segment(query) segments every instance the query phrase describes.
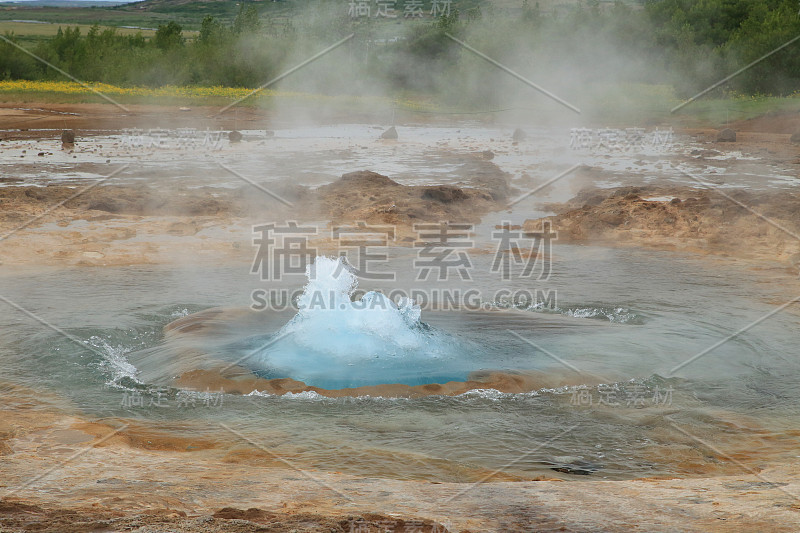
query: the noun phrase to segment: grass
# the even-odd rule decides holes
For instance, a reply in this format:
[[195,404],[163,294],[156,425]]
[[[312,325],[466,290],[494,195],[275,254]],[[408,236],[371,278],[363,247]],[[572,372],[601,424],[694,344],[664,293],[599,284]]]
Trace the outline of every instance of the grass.
[[712,127],[717,128],[734,123],[767,115],[775,115],[800,112],[800,92],[788,97],[762,96],[747,96],[723,93],[720,89],[715,94],[711,93],[685,105],[682,109],[672,112],[675,107],[686,102],[688,98],[679,97],[670,85],[624,84],[595,85],[583,95],[578,95],[575,102],[582,110],[581,116],[588,122],[611,127],[632,127],[638,124],[657,125],[673,125],[681,127]]
[[167,13],[153,13],[143,14],[118,11],[111,8],[78,8],[22,7],[16,8],[0,7],[0,20],[6,21],[21,20],[33,20],[65,25],[84,24],[88,25],[97,24],[111,26],[131,26],[154,27],[173,19]]
[[[91,87],[121,104],[142,105],[223,107],[246,97],[239,105],[245,107],[297,106],[307,108],[323,108],[345,112],[390,112],[391,108],[409,115],[439,115],[481,113],[481,109],[469,107],[454,109],[436,104],[429,95],[409,94],[398,97],[378,96],[328,95],[288,91],[264,90],[248,97],[252,88],[183,86],[143,87],[124,87],[92,82]],[[705,98],[697,100],[676,113],[668,111],[680,102],[668,86],[655,86],[631,85],[606,93],[598,94],[583,116],[593,122],[615,127],[630,127],[640,124],[670,123],[687,127],[720,127],[726,124],[772,114],[800,113],[800,93],[789,97],[749,97]],[[38,103],[107,103],[103,98],[77,83],[64,81],[16,81],[0,81],[0,102]],[[620,100],[620,94],[624,94],[624,100]]]
[[688,105],[674,114],[677,116],[684,117],[687,122],[705,125],[721,126],[762,116],[792,113],[800,113],[800,91],[791,96],[787,97],[757,96],[747,96],[733,95],[727,98],[702,98]]

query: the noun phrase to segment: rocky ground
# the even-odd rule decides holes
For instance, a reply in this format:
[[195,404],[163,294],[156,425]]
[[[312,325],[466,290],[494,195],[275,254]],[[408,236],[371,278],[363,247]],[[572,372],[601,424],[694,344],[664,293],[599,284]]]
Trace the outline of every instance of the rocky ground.
[[709,188],[663,187],[652,186],[584,190],[566,203],[547,206],[558,214],[549,218],[527,220],[524,227],[529,231],[538,231],[543,220],[550,220],[560,242],[624,245],[714,254],[747,259],[786,263],[788,268],[796,270],[800,261],[800,195],[794,192],[758,192]]
[[[762,464],[755,444],[734,457],[714,456],[721,468],[693,478],[620,481],[563,482],[550,478],[520,480],[489,472],[470,472],[476,485],[356,477],[334,472],[290,469],[265,452],[220,455],[218,443],[166,436],[147,428],[131,427],[117,433],[122,421],[88,422],[39,392],[1,384],[0,405],[0,532],[13,531],[285,531],[456,532],[501,531],[796,531],[800,515],[800,477],[796,455],[781,449],[785,456],[779,464]],[[249,185],[233,188],[184,188],[157,179],[139,184],[84,184],[80,190],[60,185],[0,187],[0,259],[5,267],[34,268],[45,264],[64,267],[169,263],[191,254],[195,260],[248,263],[254,255],[250,239],[252,224],[263,222],[265,209],[277,218],[300,212],[327,223],[362,221],[397,226],[397,246],[412,245],[412,224],[445,220],[480,221],[485,214],[504,209],[513,193],[508,176],[481,151],[458,156],[472,180],[472,187],[400,185],[389,177],[359,169],[319,188],[284,186],[269,190],[286,202],[269,199]],[[755,194],[745,189],[683,186],[585,187],[596,177],[588,167],[584,187],[571,200],[546,206],[560,242],[649,247],[781,263],[794,274],[800,255],[800,195],[789,190]],[[214,129],[233,129],[233,117],[214,118],[210,109],[183,111],[141,106],[128,115],[106,105],[4,105],[0,118],[0,150],[4,141],[55,135],[51,127],[116,131],[123,128],[206,124]],[[800,125],[799,117],[764,118],[734,126],[738,141],[717,145],[718,149],[747,151],[799,170],[800,150],[788,138]],[[542,386],[541,377],[496,375],[465,383],[393,390],[395,395],[456,394],[468,388],[488,387],[514,392]],[[181,377],[184,385],[249,393],[254,388],[276,392],[314,390],[291,380],[231,380],[199,372]],[[705,451],[688,439],[676,447],[676,460],[689,462]],[[263,112],[245,109],[236,118],[239,129],[262,122]],[[202,314],[174,324],[177,334],[202,322]],[[712,142],[718,132],[709,129],[682,132]],[[540,228],[540,219],[529,219],[524,226],[531,231]],[[13,184],[13,174],[0,177]]]
[[[322,471],[309,466],[289,468],[267,449],[240,443],[237,453],[223,453],[227,446],[190,439],[181,442],[167,434],[121,425],[122,420],[94,425],[55,409],[41,393],[16,389],[11,403],[7,393],[0,400],[4,415],[0,430],[5,446],[1,464],[0,532],[131,531],[142,533],[242,531],[305,532],[400,531],[413,532],[524,532],[721,531],[796,531],[800,485],[796,461],[775,466],[737,466],[733,461],[748,461],[746,453],[718,458],[729,467],[712,475],[620,481],[563,481],[545,476],[536,481],[509,480],[502,472],[476,472],[472,484],[383,479]],[[676,454],[682,448],[697,454],[701,452],[689,436],[674,443]]]
[[[249,236],[253,224],[263,223],[265,193],[246,185],[234,189],[206,188],[172,188],[159,183],[133,186],[114,185],[74,187],[52,185],[45,187],[32,186],[0,187],[0,252],[5,264],[117,265],[168,262],[173,258],[192,251],[200,257],[214,255],[215,260],[242,259],[252,254],[251,242],[230,235]],[[382,175],[367,170],[345,174],[338,181],[312,190],[301,186],[270,186],[270,193],[281,199],[269,202],[269,216],[274,220],[293,219],[303,212],[308,220],[326,220],[333,224],[358,221],[395,226],[394,243],[403,247],[413,243],[413,224],[446,220],[478,222],[482,215],[501,206],[511,192],[507,177],[493,164],[475,157],[467,159],[479,185],[468,189],[451,186],[404,186]],[[197,235],[210,227],[217,231],[216,236]],[[53,228],[49,231],[38,230],[43,226]],[[183,237],[178,243],[169,237]]]

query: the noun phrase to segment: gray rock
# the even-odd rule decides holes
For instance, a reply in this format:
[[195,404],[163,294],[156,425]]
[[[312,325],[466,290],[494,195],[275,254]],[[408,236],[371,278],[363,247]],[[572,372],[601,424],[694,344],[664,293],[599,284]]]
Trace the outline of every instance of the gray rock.
[[393,126],[391,127],[381,134],[381,139],[387,139],[394,140],[398,139],[398,134],[395,127]]
[[523,130],[519,128],[516,128],[513,133],[512,136],[512,140],[515,142],[519,142],[524,141],[527,137],[527,133]]
[[75,134],[73,130],[63,130],[61,136],[62,145],[63,144],[74,144],[75,142]]
[[793,133],[790,138],[790,142],[794,144],[800,144],[800,131],[796,131],[798,132]]
[[234,130],[229,133],[229,139],[231,143],[236,143],[241,142],[241,141],[243,137],[241,133],[238,131]]
[[551,470],[572,475],[591,475],[602,469],[602,465],[581,460],[576,460],[573,462],[560,464],[551,468]]

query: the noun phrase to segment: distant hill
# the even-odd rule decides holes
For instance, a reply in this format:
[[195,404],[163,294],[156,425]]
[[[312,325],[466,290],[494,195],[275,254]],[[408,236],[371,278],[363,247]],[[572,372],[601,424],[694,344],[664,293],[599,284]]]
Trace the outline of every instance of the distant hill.
[[[205,11],[212,14],[216,11],[223,13],[231,12],[232,8],[238,9],[236,1],[228,0],[143,0],[126,4],[123,8],[143,11],[166,12]],[[530,6],[538,5],[543,12],[552,12],[570,8],[582,3],[586,6],[586,0],[527,0]],[[500,9],[521,9],[525,0],[481,0],[485,3]],[[294,0],[243,0],[248,3],[262,4],[265,9],[270,4],[292,4],[301,5],[301,2]],[[476,0],[453,0],[453,6],[458,8],[459,4],[473,6]],[[622,0],[622,2],[633,6],[641,4],[641,0]],[[612,4],[617,0],[600,0],[601,4]],[[403,0],[397,0],[397,6],[403,6]],[[350,0],[340,0],[345,7]],[[429,4],[431,0],[423,0],[424,4]]]
[[0,7],[10,7],[14,6],[23,7],[72,7],[83,8],[96,6],[103,7],[113,6],[127,3],[126,0],[24,0],[4,1],[0,0]]
[[[213,11],[228,12],[238,8],[238,2],[227,0],[144,0],[142,1],[126,3],[125,8],[128,9],[163,12],[184,11],[190,10],[193,11]],[[258,4],[271,3],[271,0],[247,0],[247,3],[254,3]]]
[[[190,27],[198,25],[206,15],[210,15],[222,21],[231,21],[240,9],[240,2],[232,0],[145,0],[117,6],[112,9],[131,13],[168,15],[179,22]],[[295,2],[291,1],[273,2],[269,0],[246,0],[246,3],[258,5],[260,12],[271,11],[282,11]]]

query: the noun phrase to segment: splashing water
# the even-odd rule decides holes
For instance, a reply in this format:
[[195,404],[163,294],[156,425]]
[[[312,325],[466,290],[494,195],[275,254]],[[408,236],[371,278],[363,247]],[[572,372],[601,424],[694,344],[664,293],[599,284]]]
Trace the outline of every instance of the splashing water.
[[412,385],[465,379],[466,373],[453,366],[466,347],[450,336],[420,321],[421,310],[412,300],[404,299],[396,303],[379,292],[368,292],[357,300],[351,300],[359,282],[342,258],[336,259],[320,256],[306,270],[308,282],[298,300],[299,312],[271,340],[271,344],[254,359],[269,370],[254,368],[255,372],[266,377],[291,377],[307,384],[329,388],[337,388],[385,383],[402,383]]
[[320,257],[306,270],[309,281],[298,301],[299,312],[278,334],[295,334],[299,345],[313,351],[326,353],[339,357],[346,357],[352,361],[384,356],[396,356],[404,350],[417,349],[425,343],[419,327],[420,309],[412,301],[404,299],[399,306],[379,292],[369,292],[358,301],[350,301],[359,281],[346,267],[341,259]]

